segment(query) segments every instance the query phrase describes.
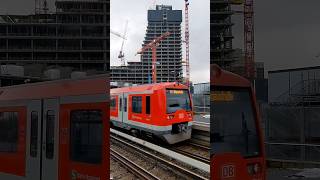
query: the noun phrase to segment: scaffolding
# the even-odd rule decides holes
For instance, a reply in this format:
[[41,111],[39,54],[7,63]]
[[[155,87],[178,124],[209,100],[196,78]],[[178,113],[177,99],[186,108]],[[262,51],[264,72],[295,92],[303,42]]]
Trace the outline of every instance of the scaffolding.
[[66,66],[71,67],[75,70],[84,71],[94,69],[102,72],[107,70],[109,66],[109,61],[108,57],[109,49],[109,29],[108,25],[109,13],[109,2],[100,0],[74,1],[66,0],[68,1],[56,1],[56,11],[52,13],[40,11],[38,6],[36,13],[31,15],[0,15],[0,59],[2,64],[15,64],[19,65],[40,64],[45,67],[56,66]]

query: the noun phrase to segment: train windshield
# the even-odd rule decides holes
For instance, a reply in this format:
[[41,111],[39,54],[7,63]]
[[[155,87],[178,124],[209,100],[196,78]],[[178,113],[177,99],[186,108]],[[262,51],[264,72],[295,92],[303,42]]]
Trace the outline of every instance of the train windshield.
[[191,111],[191,105],[190,101],[189,94],[188,90],[182,89],[167,89],[166,92],[167,112],[168,114],[176,112],[177,110],[181,110],[182,109],[187,111]]
[[252,157],[260,155],[259,139],[254,109],[253,104],[251,100],[251,94],[249,89],[245,89],[241,88],[236,90],[232,89],[214,90],[211,99],[211,106],[213,109],[213,122],[211,122],[211,148],[213,154],[217,153],[230,152],[240,152],[243,157]]

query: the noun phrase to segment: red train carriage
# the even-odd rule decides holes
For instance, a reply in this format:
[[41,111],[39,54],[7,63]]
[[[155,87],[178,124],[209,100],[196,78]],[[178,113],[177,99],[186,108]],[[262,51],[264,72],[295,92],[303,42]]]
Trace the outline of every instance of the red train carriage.
[[260,126],[260,118],[257,107],[254,92],[249,81],[237,75],[221,70],[218,66],[214,65],[211,68],[211,109],[213,116],[210,127],[211,151],[211,179],[218,180],[227,180],[231,179],[240,180],[265,180],[266,172],[265,158],[264,143],[262,133]]
[[191,137],[191,128],[193,115],[191,97],[187,87],[184,85],[176,83],[161,83],[137,86],[112,89],[111,90],[110,115],[111,125],[129,130],[135,134],[150,136],[155,136],[159,137],[168,143],[172,144],[192,138]]
[[66,80],[50,82],[31,84],[0,88],[0,180],[56,180],[85,179],[100,180],[109,178],[109,144],[108,137],[109,131],[108,114],[109,104],[107,94],[108,90],[107,86],[108,82],[106,77],[98,76],[97,77],[79,80]]

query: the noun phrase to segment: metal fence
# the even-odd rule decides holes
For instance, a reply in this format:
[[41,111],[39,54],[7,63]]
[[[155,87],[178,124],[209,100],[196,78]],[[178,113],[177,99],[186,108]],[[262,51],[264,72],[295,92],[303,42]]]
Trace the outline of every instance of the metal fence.
[[198,113],[202,113],[209,114],[210,112],[210,95],[206,94],[193,94],[192,97],[193,100],[193,104],[194,112]]
[[284,106],[269,106],[262,107],[262,111],[265,133],[267,158],[270,159],[282,161],[290,160],[296,162],[301,162],[320,163],[320,107]]

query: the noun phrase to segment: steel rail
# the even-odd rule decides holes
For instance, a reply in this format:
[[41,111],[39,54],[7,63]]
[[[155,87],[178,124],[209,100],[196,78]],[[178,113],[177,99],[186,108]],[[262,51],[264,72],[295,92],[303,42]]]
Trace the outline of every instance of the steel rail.
[[143,168],[137,164],[135,163],[131,160],[125,157],[115,150],[111,148],[110,149],[110,153],[111,157],[113,157],[116,161],[120,162],[123,166],[125,166],[128,171],[132,172],[135,176],[139,177],[139,179],[152,180],[160,180],[159,178],[152,174],[147,170]]
[[148,156],[156,160],[157,161],[162,163],[173,169],[175,169],[177,170],[181,173],[187,176],[187,177],[191,177],[193,179],[198,179],[207,180],[208,178],[202,176],[192,171],[178,165],[164,158],[160,157],[145,150],[138,146],[128,142],[127,141],[114,136],[115,135],[110,135],[110,139],[111,138],[123,144],[134,149],[135,149],[144,155]]

